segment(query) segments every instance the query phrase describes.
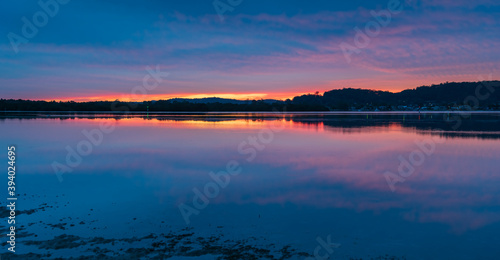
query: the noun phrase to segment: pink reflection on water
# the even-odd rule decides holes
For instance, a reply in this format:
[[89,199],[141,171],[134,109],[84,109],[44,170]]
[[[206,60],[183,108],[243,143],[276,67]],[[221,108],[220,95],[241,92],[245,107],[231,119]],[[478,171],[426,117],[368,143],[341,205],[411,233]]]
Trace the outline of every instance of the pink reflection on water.
[[[83,138],[80,130],[96,128],[103,120],[114,120],[117,129],[104,137],[103,144],[95,148],[93,154],[87,157],[73,174],[110,174],[130,177],[141,176],[147,188],[155,191],[160,200],[171,198],[178,202],[189,199],[193,187],[201,187],[210,180],[207,173],[221,171],[229,160],[237,160],[243,166],[243,173],[232,178],[229,187],[221,190],[220,195],[210,202],[215,204],[234,203],[238,204],[283,205],[287,203],[318,208],[338,208],[373,212],[378,215],[391,210],[400,210],[401,217],[409,221],[425,223],[446,223],[456,233],[480,228],[500,221],[500,214],[496,209],[500,204],[498,165],[500,150],[499,139],[448,138],[440,136],[436,133],[405,127],[398,122],[380,126],[356,127],[334,127],[326,125],[323,121],[307,122],[289,118],[237,118],[230,120],[195,118],[185,120],[129,118],[119,119],[73,119],[59,121],[55,124],[46,120],[18,121],[15,128],[12,123],[5,128],[7,136],[24,135],[27,142],[50,161],[65,157],[57,152],[64,151],[64,145],[74,145]],[[436,148],[404,183],[398,183],[396,193],[391,192],[383,175],[384,171],[398,172],[399,156],[406,158],[418,148],[414,141],[422,141],[430,138],[438,138],[445,143],[436,144]],[[272,142],[251,162],[246,162],[245,156],[238,153],[238,144],[275,123],[284,126],[284,130],[276,134]],[[50,173],[48,163],[39,161],[25,167],[27,174]],[[27,133],[35,124],[43,140]]]

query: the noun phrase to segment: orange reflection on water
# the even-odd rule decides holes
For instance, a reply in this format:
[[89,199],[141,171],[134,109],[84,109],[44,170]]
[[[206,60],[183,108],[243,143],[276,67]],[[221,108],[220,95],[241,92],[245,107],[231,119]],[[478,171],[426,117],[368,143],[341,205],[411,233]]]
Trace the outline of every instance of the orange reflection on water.
[[287,118],[257,119],[247,119],[243,118],[235,119],[204,118],[196,119],[174,119],[163,117],[155,117],[151,118],[145,117],[122,117],[118,118],[80,118],[73,121],[74,123],[81,124],[94,124],[109,123],[109,120],[113,120],[116,126],[131,127],[139,127],[150,126],[174,128],[185,129],[219,129],[240,130],[274,128],[279,129],[284,129],[296,131],[306,131],[323,132],[325,127],[323,122],[316,122],[313,124],[293,121]]

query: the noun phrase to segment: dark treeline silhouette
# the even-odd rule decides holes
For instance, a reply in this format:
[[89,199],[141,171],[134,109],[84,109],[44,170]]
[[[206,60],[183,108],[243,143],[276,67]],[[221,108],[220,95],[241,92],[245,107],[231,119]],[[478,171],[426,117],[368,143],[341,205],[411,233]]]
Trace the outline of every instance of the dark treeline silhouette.
[[485,81],[481,82],[444,83],[438,85],[426,86],[422,86],[415,89],[409,89],[396,93],[385,91],[346,88],[344,89],[327,91],[322,95],[316,94],[312,94],[300,96],[293,99],[293,103],[298,104],[320,104],[327,107],[331,110],[364,110],[368,111],[375,110],[450,110],[472,110],[476,109],[487,110],[498,110],[500,103],[500,81]]
[[46,111],[75,112],[92,111],[101,112],[120,111],[124,112],[129,111],[135,111],[140,112],[144,111],[157,112],[167,111],[172,112],[199,112],[222,111],[293,111],[329,111],[326,107],[316,104],[294,104],[290,101],[286,102],[278,101],[271,103],[264,101],[252,101],[242,104],[213,102],[215,103],[194,103],[186,101],[166,100],[137,102],[105,101],[83,102],[75,102],[71,101],[67,102],[19,100],[7,99],[0,99],[0,111],[6,110],[11,111]]
[[399,111],[434,110],[438,111],[453,110],[500,110],[500,81],[485,81],[479,82],[445,83],[437,85],[419,87],[415,89],[410,89],[395,93],[391,92],[349,88],[327,91],[322,96],[318,93],[298,96],[290,100],[283,101],[273,100],[259,100],[247,101],[211,98],[191,100],[187,99],[177,99],[153,101],[135,102],[109,101],[79,102],[34,101],[28,100],[0,99],[0,111],[64,111],[69,112],[90,111],[107,112],[111,111],[192,112],[257,111],[383,111]]

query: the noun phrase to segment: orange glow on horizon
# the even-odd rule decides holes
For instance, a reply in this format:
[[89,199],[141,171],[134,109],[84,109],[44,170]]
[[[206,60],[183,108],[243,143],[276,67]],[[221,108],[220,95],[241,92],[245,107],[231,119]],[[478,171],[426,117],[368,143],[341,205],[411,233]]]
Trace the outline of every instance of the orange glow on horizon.
[[[473,82],[475,80],[463,78],[450,81],[428,79],[424,80],[415,78],[413,79],[407,79],[404,83],[397,80],[382,80],[376,81],[369,79],[359,78],[361,79],[337,80],[330,81],[325,84],[313,86],[312,85],[304,86],[297,86],[292,89],[296,91],[271,93],[200,93],[196,94],[192,93],[161,94],[151,95],[144,95],[140,93],[135,94],[111,93],[99,96],[77,96],[40,99],[46,101],[73,101],[77,102],[100,101],[112,101],[117,100],[129,102],[138,102],[156,100],[166,100],[176,98],[196,99],[207,98],[220,98],[242,100],[249,100],[272,99],[281,100],[292,99],[297,96],[308,94],[314,94],[317,90],[321,96],[327,91],[344,89],[345,88],[364,89],[378,91],[386,91],[396,93],[408,89],[413,89],[421,86],[437,84],[448,82],[460,82],[469,81]],[[304,89],[309,91],[300,91]]]
[[220,93],[215,94],[179,94],[157,95],[137,95],[137,97],[132,95],[108,95],[104,96],[82,97],[65,97],[46,99],[41,99],[44,101],[60,101],[64,102],[71,101],[80,102],[103,101],[111,101],[118,100],[128,102],[138,102],[154,100],[166,100],[176,98],[196,99],[207,98],[219,98],[241,100],[248,100],[273,99],[280,100],[293,99],[293,97],[303,95],[309,93],[248,93],[242,94]]

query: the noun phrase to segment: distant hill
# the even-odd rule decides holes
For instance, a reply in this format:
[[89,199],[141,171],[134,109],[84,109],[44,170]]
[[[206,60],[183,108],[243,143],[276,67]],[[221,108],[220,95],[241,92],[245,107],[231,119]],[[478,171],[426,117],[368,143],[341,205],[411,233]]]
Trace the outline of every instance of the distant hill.
[[149,111],[196,112],[219,111],[354,111],[401,111],[432,110],[436,111],[459,110],[500,110],[500,81],[485,81],[481,82],[442,83],[438,85],[424,86],[395,93],[383,91],[347,88],[328,91],[322,94],[310,94],[295,97],[291,100],[282,101],[278,100],[238,100],[213,97],[196,99],[188,99],[178,98],[167,100],[136,102],[106,101],[84,102],[56,102],[4,99],[0,99],[0,111],[97,111],[101,112],[112,111]]
[[334,110],[352,110],[361,109],[372,110],[375,108],[382,108],[385,110],[401,110],[405,107],[407,108],[403,110],[411,110],[419,107],[432,108],[436,110],[459,108],[468,105],[472,107],[487,109],[491,107],[497,107],[500,103],[500,81],[485,81],[481,82],[465,82],[457,83],[455,82],[429,86],[423,86],[413,89],[409,89],[395,93],[384,91],[346,88],[337,90],[328,91],[321,95],[313,95],[313,94],[298,96],[293,99],[293,103],[298,104],[320,104]]
[[[208,98],[189,99],[185,98],[176,98],[170,99],[167,101],[178,102],[186,102],[199,104],[200,103],[206,103],[204,104],[213,103],[229,104],[227,103],[234,104],[249,104],[253,101],[251,100],[243,100],[229,99],[213,97]],[[267,103],[271,103],[280,102],[280,100],[266,99],[264,100],[259,100]]]

